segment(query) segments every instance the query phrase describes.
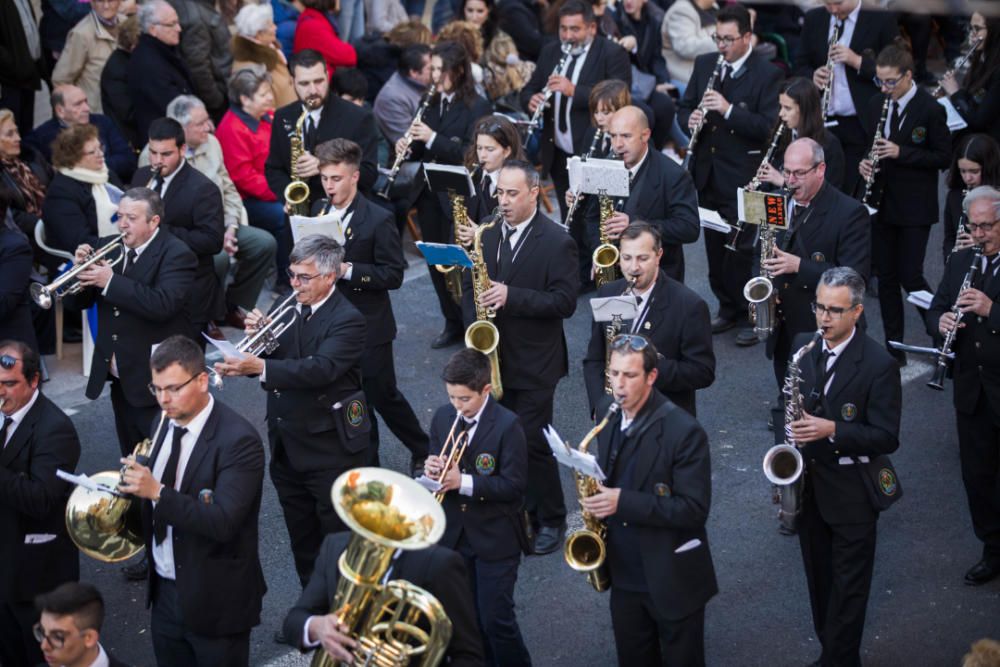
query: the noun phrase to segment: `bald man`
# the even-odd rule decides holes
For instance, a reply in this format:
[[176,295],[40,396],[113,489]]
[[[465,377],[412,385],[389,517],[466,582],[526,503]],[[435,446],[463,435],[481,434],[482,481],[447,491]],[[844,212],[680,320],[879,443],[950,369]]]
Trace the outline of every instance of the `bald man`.
[[[697,196],[693,181],[688,172],[658,151],[651,150],[649,142],[651,133],[647,117],[642,110],[634,106],[626,106],[615,113],[611,120],[610,131],[612,146],[629,171],[631,184],[629,198],[615,198],[615,212],[605,225],[608,235],[615,243],[629,224],[637,220],[648,222],[659,230],[662,238],[663,250],[660,266],[668,276],[682,282],[684,278],[684,264],[682,244],[697,242],[700,227]],[[590,256],[599,243],[600,218],[598,197],[587,197],[585,201],[585,224]]]

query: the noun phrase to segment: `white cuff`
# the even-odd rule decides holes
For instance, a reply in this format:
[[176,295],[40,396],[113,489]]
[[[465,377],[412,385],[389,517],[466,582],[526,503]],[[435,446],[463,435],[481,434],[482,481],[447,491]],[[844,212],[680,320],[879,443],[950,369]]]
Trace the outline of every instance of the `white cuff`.
[[729,120],[734,105],[730,104],[730,105],[726,112],[723,116],[725,120]]
[[426,148],[431,148],[432,145],[436,138],[437,134],[436,132],[433,132],[429,140],[425,143]]
[[114,274],[112,274],[108,281],[102,290],[101,293],[102,296],[106,296],[110,283],[114,276]]
[[309,616],[306,621],[303,628],[302,644],[305,649],[312,649],[320,646],[322,642],[312,642],[309,638],[309,629],[311,621],[317,616]]
[[266,360],[264,363],[264,367],[259,377],[260,383],[263,384],[266,382]]
[[353,274],[353,263],[347,263],[347,269],[342,277],[345,281],[346,280],[350,281]]
[[468,474],[461,474],[461,481],[459,491],[460,495],[473,496],[474,487],[474,481],[472,475]]

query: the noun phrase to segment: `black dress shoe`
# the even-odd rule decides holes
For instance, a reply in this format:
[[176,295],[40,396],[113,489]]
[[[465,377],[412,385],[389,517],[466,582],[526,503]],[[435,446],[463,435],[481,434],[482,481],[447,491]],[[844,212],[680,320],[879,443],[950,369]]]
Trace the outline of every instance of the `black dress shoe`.
[[730,320],[720,317],[712,318],[711,325],[711,330],[713,334],[718,334],[729,330],[737,326],[737,322],[734,320]]
[[996,578],[1000,573],[1000,563],[991,563],[984,558],[966,572],[964,578],[966,585],[976,586],[984,584]]
[[127,580],[132,581],[142,581],[148,579],[148,559],[145,556],[140,562],[130,565],[124,566],[122,570]]
[[556,551],[561,548],[565,530],[565,524],[558,526],[543,526],[539,528],[535,537],[533,554],[537,555],[545,555]]
[[740,330],[735,340],[735,345],[743,347],[747,347],[755,345],[760,342],[760,340],[752,328],[748,327]]
[[274,632],[273,639],[274,643],[280,644],[291,645],[291,644],[281,628],[280,628]]
[[463,332],[459,331],[452,331],[447,329],[443,331],[432,341],[431,346],[432,349],[439,349],[451,346],[460,342],[463,340],[464,336]]

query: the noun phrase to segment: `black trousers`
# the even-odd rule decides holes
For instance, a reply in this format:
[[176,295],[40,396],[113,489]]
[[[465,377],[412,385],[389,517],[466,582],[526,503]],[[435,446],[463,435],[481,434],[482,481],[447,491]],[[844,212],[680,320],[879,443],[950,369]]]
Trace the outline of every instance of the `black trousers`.
[[858,168],[861,161],[867,154],[871,148],[861,123],[857,116],[832,116],[828,119],[838,123],[828,129],[840,140],[844,153],[844,176],[841,190],[852,197],[860,177]]
[[[446,243],[453,243],[453,221],[450,213],[443,210],[438,196],[425,187],[416,201],[418,220],[423,242]],[[445,275],[432,266],[428,266],[428,270],[439,304],[440,309],[445,321],[445,329],[456,333],[464,331],[461,309],[448,291]]]
[[111,386],[110,395],[120,449],[123,457],[131,454],[138,443],[147,438],[151,437],[154,419],[157,419],[161,412],[158,405],[136,407],[130,404],[124,394],[119,380],[109,375],[111,379]]
[[649,593],[618,590],[612,585],[610,597],[610,608],[619,666],[630,667],[636,666],[649,667],[699,667],[705,665],[704,650],[704,608],[699,610],[680,620],[667,620],[658,612]]
[[807,479],[798,533],[808,586],[815,631],[822,647],[820,663],[824,667],[860,666],[860,648],[872,578],[876,541],[877,522],[831,525],[823,520],[816,505],[813,490]]
[[39,619],[40,614],[35,608],[33,602],[18,602],[0,601],[0,665],[6,666],[31,665],[43,664],[44,660],[39,643],[33,638],[32,627]]
[[518,415],[525,433],[528,453],[528,481],[526,493],[526,507],[532,519],[542,526],[562,526],[566,521],[566,508],[557,463],[543,434],[544,427],[552,422],[553,412],[554,387],[534,390],[505,389],[501,404]]
[[[878,279],[878,293],[886,341],[895,340],[902,341],[904,334],[904,304],[900,289],[910,292],[925,290],[933,292],[923,274],[924,261],[930,227],[906,227],[883,224],[877,218],[872,225],[872,247],[873,269]],[[918,309],[922,316],[926,311]]]
[[[377,411],[391,431],[411,453],[416,460],[428,457],[429,438],[422,428],[411,406],[403,394],[398,390],[394,364],[392,341],[366,350],[362,362],[363,389],[370,408]],[[374,465],[378,465],[379,436],[376,419],[372,413],[371,445],[370,449]]]
[[[732,251],[724,248],[733,234],[726,234],[708,229],[703,230],[709,277],[710,288],[719,302],[718,317],[743,324],[747,323],[748,303],[743,296],[743,288],[752,275],[752,265],[753,239],[756,232],[753,225],[746,225],[739,237],[738,250]],[[699,196],[702,206],[718,211],[726,221],[735,224],[737,216],[735,206],[735,193],[721,193],[711,183]]]
[[176,581],[153,576],[157,579],[151,617],[151,630],[154,653],[158,667],[240,667],[249,665],[249,645],[250,631],[217,637],[210,637],[197,634],[185,625],[179,599]]
[[983,557],[996,565],[1000,565],[1000,418],[991,408],[985,391],[980,391],[979,398],[971,414],[957,412],[956,417],[959,439],[959,447],[962,475],[975,534],[984,544]]

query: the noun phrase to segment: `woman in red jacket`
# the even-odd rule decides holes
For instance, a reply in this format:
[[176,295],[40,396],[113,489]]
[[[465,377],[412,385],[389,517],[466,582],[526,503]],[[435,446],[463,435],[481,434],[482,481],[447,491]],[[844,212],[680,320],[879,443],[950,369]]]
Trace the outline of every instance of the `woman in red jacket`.
[[313,49],[322,54],[326,62],[331,78],[337,67],[357,67],[357,55],[353,46],[339,38],[339,26],[333,14],[339,10],[339,0],[301,0],[306,7],[299,17],[294,37],[293,50],[295,54],[306,49]]

